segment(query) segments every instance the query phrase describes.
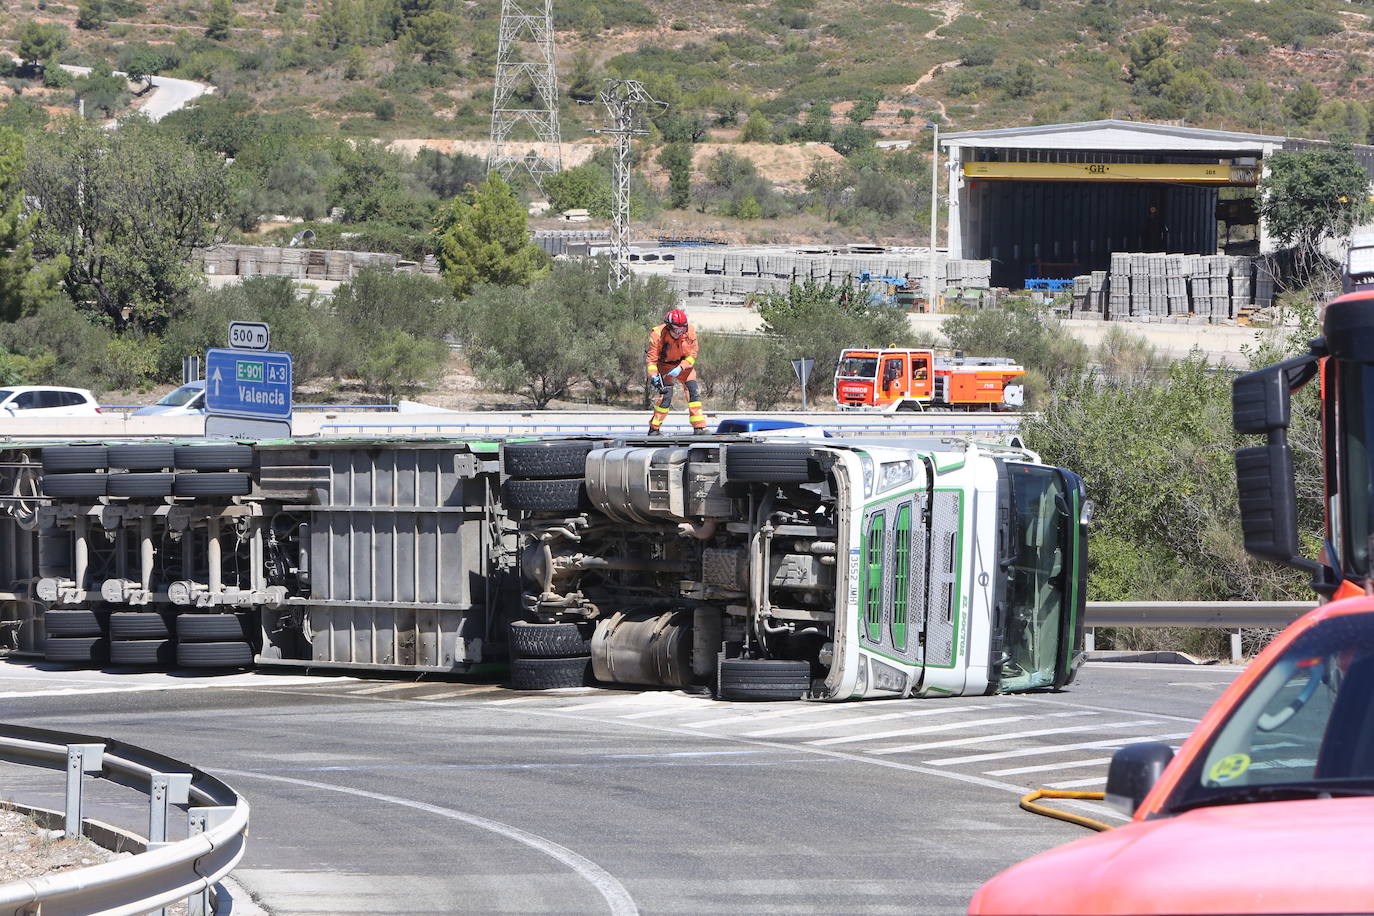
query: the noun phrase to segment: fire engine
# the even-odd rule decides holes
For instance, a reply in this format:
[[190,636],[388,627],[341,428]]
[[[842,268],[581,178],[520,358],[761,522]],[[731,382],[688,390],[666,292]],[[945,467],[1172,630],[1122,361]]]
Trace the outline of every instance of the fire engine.
[[835,375],[835,401],[842,408],[876,408],[886,411],[932,409],[1019,409],[1024,401],[1024,368],[1011,359],[996,357],[939,356],[931,349],[848,349],[841,352]]

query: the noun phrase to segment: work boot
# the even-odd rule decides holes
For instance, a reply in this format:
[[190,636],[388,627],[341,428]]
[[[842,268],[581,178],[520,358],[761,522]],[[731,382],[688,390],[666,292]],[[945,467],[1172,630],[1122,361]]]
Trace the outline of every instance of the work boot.
[[704,427],[695,427],[694,430],[694,435],[708,435],[708,430]]
[[662,435],[661,430],[656,427],[650,427],[646,435],[653,436],[658,436]]

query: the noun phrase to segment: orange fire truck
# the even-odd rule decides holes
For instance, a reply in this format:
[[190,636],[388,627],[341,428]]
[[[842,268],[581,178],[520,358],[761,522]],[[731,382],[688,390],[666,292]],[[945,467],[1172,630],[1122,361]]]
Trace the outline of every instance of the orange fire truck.
[[835,375],[835,401],[841,408],[878,409],[886,411],[923,410],[928,408],[1014,410],[1023,406],[1024,388],[1021,379],[1026,370],[1011,359],[994,357],[937,356],[935,351],[927,349],[848,349],[841,352]]

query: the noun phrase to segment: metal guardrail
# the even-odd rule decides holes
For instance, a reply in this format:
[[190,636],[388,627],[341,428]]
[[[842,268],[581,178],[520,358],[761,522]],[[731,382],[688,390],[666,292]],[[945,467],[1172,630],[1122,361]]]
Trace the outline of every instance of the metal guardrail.
[[[20,726],[0,725],[0,760],[66,772],[65,835],[82,833],[83,774],[91,774],[149,795],[149,828],[146,852],[81,869],[33,877],[0,885],[0,913],[82,916],[107,913],[148,913],[180,900],[187,900],[189,916],[206,916],[210,910],[210,890],[235,867],[245,852],[249,817],[249,804],[224,782],[176,760],[115,740]],[[173,806],[188,810],[188,838],[167,842],[167,816]]]
[[1095,635],[1093,629],[1099,627],[1174,627],[1219,628],[1231,630],[1231,661],[1238,664],[1243,661],[1240,629],[1246,627],[1285,627],[1316,606],[1317,601],[1271,602],[1194,602],[1184,601],[1162,602],[1087,602],[1085,621],[1087,651],[1094,651]]
[[[596,424],[548,422],[543,416],[537,423],[405,423],[335,423],[321,425],[319,436],[365,436],[386,437],[402,435],[429,437],[482,437],[506,435],[582,434],[639,435],[646,431],[647,421]],[[1010,419],[1004,422],[962,423],[957,421],[941,422],[926,421],[905,423],[896,420],[876,423],[832,425],[820,420],[816,425],[834,436],[892,437],[899,436],[929,437],[1007,435],[1018,430],[1020,420]],[[663,426],[664,435],[691,436],[690,426]],[[798,434],[804,434],[804,428],[798,428]]]

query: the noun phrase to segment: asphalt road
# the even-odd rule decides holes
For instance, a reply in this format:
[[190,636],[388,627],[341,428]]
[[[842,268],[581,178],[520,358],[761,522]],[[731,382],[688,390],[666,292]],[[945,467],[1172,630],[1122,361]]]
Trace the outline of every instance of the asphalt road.
[[[569,913],[959,913],[979,883],[1023,857],[1086,834],[1083,828],[1022,812],[1015,800],[1031,787],[1101,789],[1112,748],[1139,740],[1181,741],[1238,668],[1090,663],[1072,689],[1058,694],[837,704],[719,702],[679,693],[587,689],[549,693],[513,693],[493,683],[392,681],[261,673],[214,677],[67,671],[21,660],[0,663],[0,713],[7,721],[120,738],[195,764],[233,784],[253,805],[247,856],[233,875],[272,914]],[[60,808],[62,773],[0,765],[0,796]],[[142,832],[147,813],[141,795],[91,782],[92,815]],[[1101,804],[1079,803],[1078,812],[1120,822]]]

